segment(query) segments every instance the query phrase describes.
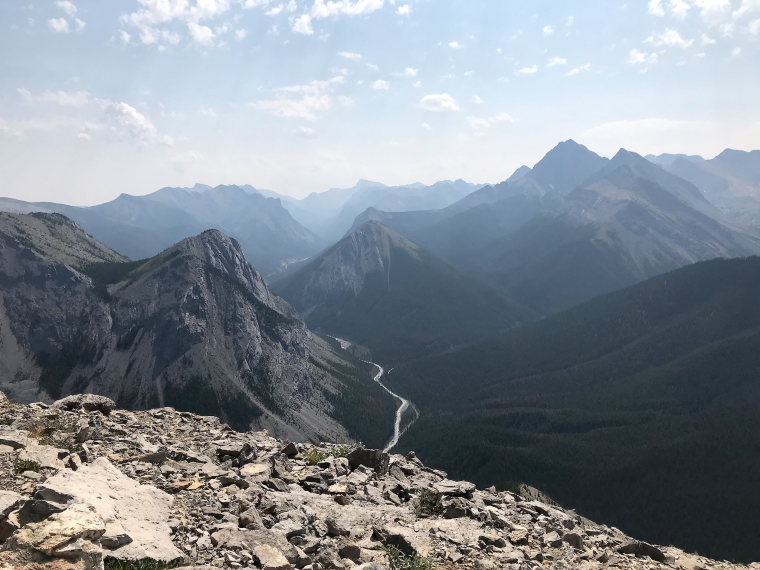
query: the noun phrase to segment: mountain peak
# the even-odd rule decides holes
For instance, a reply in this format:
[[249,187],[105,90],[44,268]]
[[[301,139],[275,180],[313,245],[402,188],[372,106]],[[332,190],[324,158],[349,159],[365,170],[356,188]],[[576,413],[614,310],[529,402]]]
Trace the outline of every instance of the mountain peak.
[[599,170],[607,163],[607,159],[598,155],[587,148],[571,139],[569,139],[558,144],[543,157],[533,168],[531,175],[532,179],[548,190],[552,190],[561,194],[565,194],[571,191],[595,172]]

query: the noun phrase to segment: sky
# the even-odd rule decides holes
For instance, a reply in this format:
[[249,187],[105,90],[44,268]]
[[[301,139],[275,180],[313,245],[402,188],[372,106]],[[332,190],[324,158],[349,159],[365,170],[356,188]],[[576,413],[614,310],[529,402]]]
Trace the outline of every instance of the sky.
[[622,147],[644,154],[668,152],[713,156],[725,148],[760,149],[760,0],[577,0],[3,0],[0,7],[0,133],[0,196],[83,205],[105,202],[123,193],[142,195],[164,186],[247,184],[299,197],[332,187],[350,187],[360,178],[400,184],[462,178],[479,183],[502,181],[522,164],[532,165],[557,142],[571,138],[608,157]]

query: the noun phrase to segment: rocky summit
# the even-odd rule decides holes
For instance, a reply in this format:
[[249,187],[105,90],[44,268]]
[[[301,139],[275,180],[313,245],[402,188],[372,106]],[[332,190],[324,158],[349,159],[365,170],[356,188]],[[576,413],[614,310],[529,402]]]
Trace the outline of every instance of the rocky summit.
[[401,570],[527,568],[707,569],[760,568],[760,563],[742,567],[631,539],[619,530],[594,523],[571,511],[510,492],[476,488],[472,483],[447,479],[446,473],[425,466],[414,454],[390,455],[353,444],[303,444],[276,439],[264,431],[238,433],[214,418],[163,408],[144,411],[117,410],[113,401],[103,396],[73,395],[52,404],[17,404],[0,394],[0,570],[59,570],[197,568],[260,568],[266,570],[341,570],[353,568]]

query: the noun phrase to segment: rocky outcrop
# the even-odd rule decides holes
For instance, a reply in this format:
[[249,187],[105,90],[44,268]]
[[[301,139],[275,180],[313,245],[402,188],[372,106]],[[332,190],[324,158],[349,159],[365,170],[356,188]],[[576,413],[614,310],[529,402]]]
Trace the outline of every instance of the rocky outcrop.
[[[737,569],[742,567],[635,540],[616,529],[596,524],[568,510],[508,492],[477,488],[471,483],[451,480],[442,472],[426,466],[414,455],[389,455],[351,445],[315,445],[278,440],[265,432],[235,432],[215,419],[165,408],[135,412],[42,404],[19,405],[0,398],[4,438],[18,443],[0,453],[0,569],[49,570],[61,568],[101,569],[103,559],[169,561],[195,568],[258,568],[264,570],[376,570],[408,568],[497,569],[561,568],[654,570]],[[61,467],[19,466],[19,456],[43,432],[68,451]]]
[[[87,235],[77,225],[56,214],[15,215],[0,214],[0,388],[19,401],[51,400],[70,394],[87,392],[109,397],[123,407],[143,409],[167,405],[198,413],[216,415],[237,428],[264,427],[283,437],[318,440],[322,438],[345,440],[351,436],[339,418],[334,402],[362,384],[377,397],[385,397],[360,364],[311,333],[286,302],[270,292],[262,277],[246,260],[238,242],[213,229],[179,243],[150,260],[128,262]],[[99,409],[98,396],[91,395],[62,401],[63,408]]]

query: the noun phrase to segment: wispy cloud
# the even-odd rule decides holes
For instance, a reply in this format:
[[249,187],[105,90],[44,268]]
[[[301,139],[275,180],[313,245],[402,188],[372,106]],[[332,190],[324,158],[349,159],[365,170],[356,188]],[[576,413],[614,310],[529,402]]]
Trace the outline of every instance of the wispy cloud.
[[529,66],[524,66],[518,69],[517,68],[517,73],[520,74],[527,75],[531,75],[537,73],[539,69],[537,65],[531,65]]
[[276,116],[286,118],[294,118],[314,121],[324,112],[333,107],[335,100],[334,92],[336,86],[345,83],[344,77],[339,75],[327,80],[316,80],[306,84],[281,87],[275,90],[275,98],[253,102],[251,106],[256,109],[268,111]]
[[436,93],[434,94],[427,94],[421,98],[418,104],[422,109],[435,112],[456,111],[461,110],[455,99],[450,95],[446,93]]

